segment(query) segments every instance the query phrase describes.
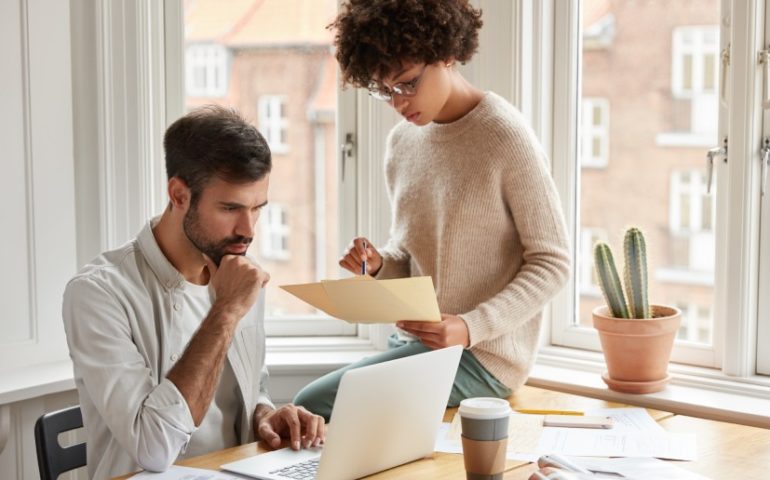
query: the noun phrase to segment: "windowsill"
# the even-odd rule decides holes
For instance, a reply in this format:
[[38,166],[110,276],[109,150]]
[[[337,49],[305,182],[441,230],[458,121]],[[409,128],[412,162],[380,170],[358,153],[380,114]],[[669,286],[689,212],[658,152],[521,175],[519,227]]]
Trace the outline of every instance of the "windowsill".
[[[669,411],[680,414],[761,427],[770,429],[770,380],[760,376],[740,379],[727,376],[716,370],[676,364],[672,364],[669,369],[672,379],[667,389],[653,394],[633,395],[610,391],[599,377],[605,366],[601,353],[561,347],[543,347],[527,383],[533,386],[612,401]],[[267,338],[267,363],[272,375],[291,376],[319,375],[345,366],[369,355],[378,353],[369,340],[353,337]],[[75,389],[71,360],[0,371],[0,405]]]
[[[266,358],[268,367],[271,373],[288,375],[325,373],[347,365],[369,355],[378,353],[369,340],[355,337],[296,337],[268,338],[266,342],[267,346]],[[71,360],[67,359],[63,361],[18,368],[0,370],[0,405],[12,403],[75,389]]]
[[370,340],[356,337],[333,337],[274,337],[266,339],[266,362],[271,375],[280,374],[304,374],[315,373],[324,374],[350,364],[367,356],[379,353],[373,346]]
[[601,378],[601,373],[606,369],[602,353],[557,347],[543,347],[527,383],[533,386],[601,399],[669,411],[674,413],[766,428],[770,428],[770,380],[760,377],[741,379],[727,376],[717,370],[676,364],[671,364],[668,371],[672,378],[667,388],[660,392],[640,395],[619,393],[608,389]]
[[7,369],[0,371],[0,405],[12,403],[42,396],[71,390],[75,388],[73,377],[71,360],[67,359],[63,361],[13,369]]

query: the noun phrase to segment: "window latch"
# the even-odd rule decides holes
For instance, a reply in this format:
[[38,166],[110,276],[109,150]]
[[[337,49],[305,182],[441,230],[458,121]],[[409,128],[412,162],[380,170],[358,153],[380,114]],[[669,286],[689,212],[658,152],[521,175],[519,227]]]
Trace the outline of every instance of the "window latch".
[[353,133],[346,133],[345,137],[345,141],[340,145],[341,167],[341,177],[344,182],[345,179],[346,164],[348,158],[352,157],[353,153],[354,146]]
[[761,169],[761,196],[764,197],[766,190],[767,176],[768,168],[770,165],[770,138],[766,137],[763,140],[763,145],[760,151]]
[[715,147],[708,150],[706,155],[707,163],[707,178],[706,193],[709,194],[711,193],[711,187],[713,182],[714,160],[715,157],[723,156],[726,163],[727,161],[728,141],[727,137],[723,137],[723,145],[720,147]]
[[765,49],[758,52],[758,63],[764,67],[762,69],[763,73],[762,83],[763,81],[763,90],[762,107],[765,109],[770,108],[770,49]]
[[727,107],[727,102],[726,95],[727,93],[726,86],[728,79],[728,71],[730,63],[730,45],[729,42],[721,52],[720,55],[721,62],[720,60],[720,100],[723,106]]

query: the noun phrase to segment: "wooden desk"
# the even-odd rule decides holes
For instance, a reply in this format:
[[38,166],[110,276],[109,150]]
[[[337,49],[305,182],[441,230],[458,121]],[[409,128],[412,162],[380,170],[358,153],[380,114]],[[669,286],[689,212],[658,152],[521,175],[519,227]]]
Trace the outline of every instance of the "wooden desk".
[[[770,478],[770,430],[676,415],[669,412],[647,409],[651,416],[667,430],[674,432],[688,432],[697,434],[698,460],[694,462],[677,462],[678,466],[715,479],[761,479]],[[462,455],[435,453],[429,457],[367,477],[368,479],[385,480],[410,478],[431,479],[466,479]],[[572,409],[584,410],[594,408],[623,407],[627,405],[525,386],[509,398],[512,408]],[[254,443],[180,461],[178,465],[216,470],[223,464],[268,451],[261,443]],[[504,477],[507,480],[526,480],[536,468],[533,464],[508,460]],[[457,409],[447,409],[443,421],[451,421]]]

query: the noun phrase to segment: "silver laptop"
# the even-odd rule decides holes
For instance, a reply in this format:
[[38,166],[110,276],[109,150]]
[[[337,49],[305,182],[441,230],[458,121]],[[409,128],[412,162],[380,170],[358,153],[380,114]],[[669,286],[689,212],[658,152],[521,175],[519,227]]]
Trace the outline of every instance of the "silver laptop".
[[437,433],[444,414],[462,352],[462,347],[456,346],[347,371],[342,377],[329,425],[324,447],[293,451],[289,447],[220,466],[224,470],[265,480],[307,479],[326,480],[341,480],[358,478],[375,473],[427,456],[433,452]]

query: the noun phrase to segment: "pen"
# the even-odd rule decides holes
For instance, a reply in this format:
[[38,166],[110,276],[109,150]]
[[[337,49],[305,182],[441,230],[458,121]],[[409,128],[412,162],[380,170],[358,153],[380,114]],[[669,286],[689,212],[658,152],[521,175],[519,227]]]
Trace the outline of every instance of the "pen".
[[367,271],[366,264],[366,251],[367,245],[366,241],[363,241],[363,246],[365,254],[361,267],[361,275],[366,275]]
[[580,411],[559,410],[539,409],[514,409],[518,412],[524,414],[552,415],[571,415],[580,416],[584,415],[584,412]]

